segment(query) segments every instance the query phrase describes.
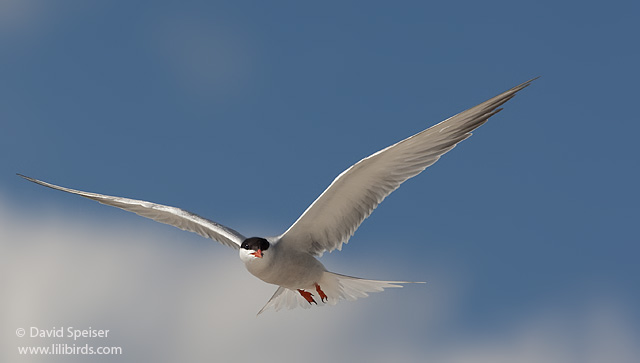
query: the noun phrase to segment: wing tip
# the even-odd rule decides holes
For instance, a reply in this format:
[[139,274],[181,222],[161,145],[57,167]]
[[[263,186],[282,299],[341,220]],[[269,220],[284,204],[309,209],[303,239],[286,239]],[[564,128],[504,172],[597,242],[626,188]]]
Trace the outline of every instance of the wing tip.
[[24,175],[20,173],[16,173],[16,175],[27,180],[33,181],[34,179]]
[[52,187],[51,184],[47,183],[37,179],[18,173],[16,173],[16,175],[24,179],[37,184],[51,188],[56,189]]
[[538,79],[542,77],[541,76],[537,76],[516,86],[511,89],[511,91],[517,92],[529,86],[533,82]]

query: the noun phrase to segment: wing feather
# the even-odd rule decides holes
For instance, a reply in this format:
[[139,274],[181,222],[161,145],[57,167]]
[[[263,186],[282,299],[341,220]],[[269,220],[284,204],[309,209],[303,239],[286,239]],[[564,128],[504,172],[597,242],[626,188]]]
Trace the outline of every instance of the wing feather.
[[242,234],[232,229],[179,208],[154,203],[140,200],[111,196],[76,190],[59,186],[18,174],[21,177],[32,182],[54,189],[74,194],[97,201],[102,204],[116,207],[165,224],[171,225],[180,229],[196,233],[204,237],[212,239],[232,248],[238,249],[245,238]]
[[513,88],[474,107],[449,118],[417,134],[366,157],[340,174],[322,194],[317,198],[288,230],[279,237],[282,244],[320,256],[324,251],[340,250],[343,244],[347,242],[359,226],[385,198],[405,181],[415,176],[433,164],[444,154],[452,149],[460,142],[471,136],[471,132],[483,124],[492,116],[501,110],[499,107],[515,96],[517,92],[528,86],[535,78]]

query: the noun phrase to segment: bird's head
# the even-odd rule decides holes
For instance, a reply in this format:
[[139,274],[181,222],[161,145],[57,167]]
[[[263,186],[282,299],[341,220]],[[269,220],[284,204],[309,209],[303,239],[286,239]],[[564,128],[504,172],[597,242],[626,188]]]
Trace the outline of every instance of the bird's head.
[[239,253],[241,259],[245,262],[251,261],[257,259],[262,259],[269,248],[270,244],[266,239],[258,237],[252,237],[246,239],[242,242],[241,247]]

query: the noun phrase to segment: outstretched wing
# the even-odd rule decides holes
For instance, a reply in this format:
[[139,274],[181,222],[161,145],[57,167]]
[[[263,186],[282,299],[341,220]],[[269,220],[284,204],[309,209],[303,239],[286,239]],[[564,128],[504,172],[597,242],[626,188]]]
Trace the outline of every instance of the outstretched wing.
[[461,141],[471,136],[471,132],[483,124],[492,116],[502,109],[498,108],[536,79],[532,79],[423,131],[363,159],[340,174],[332,183],[308,208],[299,218],[280,238],[280,243],[288,247],[306,251],[314,255],[320,255],[324,252],[339,249],[346,243],[360,225],[385,198],[405,181],[415,176],[437,161],[441,156],[452,149]]
[[238,249],[245,237],[238,232],[232,229],[209,220],[179,208],[167,206],[145,201],[105,195],[71,189],[55,185],[19,174],[17,174],[23,178],[35,183],[51,188],[74,194],[97,201],[102,204],[113,206],[162,223],[168,224],[187,231],[194,232],[204,237],[210,238],[234,249]]

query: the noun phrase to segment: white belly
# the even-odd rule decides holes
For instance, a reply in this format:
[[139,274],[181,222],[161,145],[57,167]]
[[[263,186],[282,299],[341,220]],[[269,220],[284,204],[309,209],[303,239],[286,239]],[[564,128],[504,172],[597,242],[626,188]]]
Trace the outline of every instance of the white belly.
[[318,283],[326,269],[316,258],[307,253],[295,251],[279,250],[274,246],[267,251],[265,251],[264,258],[248,261],[245,265],[248,271],[252,274],[265,282],[291,289],[312,289],[316,283]]

